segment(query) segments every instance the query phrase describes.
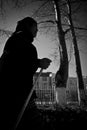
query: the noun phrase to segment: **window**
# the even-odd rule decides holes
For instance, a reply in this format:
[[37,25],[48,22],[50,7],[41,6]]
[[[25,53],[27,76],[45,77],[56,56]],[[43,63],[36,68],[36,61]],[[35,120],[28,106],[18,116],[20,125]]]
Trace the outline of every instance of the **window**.
[[47,81],[47,77],[43,77],[42,81],[43,79],[43,81]]
[[43,88],[46,89],[47,89],[47,83],[43,83]]

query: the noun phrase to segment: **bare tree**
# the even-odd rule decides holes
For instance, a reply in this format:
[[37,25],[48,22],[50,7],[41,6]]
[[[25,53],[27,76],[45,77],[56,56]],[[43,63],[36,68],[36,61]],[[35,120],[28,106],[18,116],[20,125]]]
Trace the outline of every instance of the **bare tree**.
[[[81,93],[82,91],[81,90],[85,91],[84,90],[84,85],[82,73],[81,64],[79,52],[77,42],[76,36],[73,23],[72,18],[72,13],[70,0],[66,0],[67,4],[68,12],[68,16],[69,24],[72,36],[73,46],[74,44],[75,57],[76,65],[76,69],[78,80],[78,86],[80,90]],[[82,96],[81,98],[83,98]],[[84,94],[85,94],[85,93],[84,92]]]
[[[40,6],[36,8],[38,9],[34,11],[36,12],[34,13],[33,13],[32,17],[36,18],[38,20],[40,27],[40,29],[46,30],[44,29],[45,27],[48,34],[48,30],[52,29],[50,28],[55,28],[57,25],[57,35],[56,35],[59,40],[60,46],[59,48],[60,52],[60,66],[58,71],[59,73],[59,70],[63,70],[61,71],[65,74],[64,75],[62,74],[64,78],[64,82],[67,81],[68,74],[69,60],[68,62],[67,48],[66,46],[67,42],[65,38],[66,38],[65,35],[66,34],[70,31],[70,26],[71,25],[67,24],[66,20],[67,14],[66,1],[64,0],[40,0],[34,1],[36,0],[27,1],[27,2],[24,0],[20,1],[22,0],[12,0],[8,1],[8,0],[7,1],[9,5],[9,2],[13,2],[13,4],[16,9],[19,8],[17,9],[24,7],[22,6],[26,6],[26,2],[28,4],[32,2],[36,2],[38,1],[40,2]],[[1,7],[2,11],[4,7],[3,4],[4,6],[4,1],[0,0],[1,2]],[[76,0],[71,0],[72,5],[74,3],[78,3],[78,2],[82,0],[80,0],[74,1]],[[75,29],[79,29],[81,30],[84,28],[79,27],[75,27]],[[58,18],[58,19],[55,20],[55,14]],[[56,6],[55,10],[56,10],[54,13],[54,5]],[[6,30],[6,34],[10,32]],[[74,10],[78,10],[76,9],[80,7],[78,7]],[[4,32],[5,34],[5,29]],[[3,33],[3,30],[2,31]]]
[[61,14],[61,12],[59,6],[59,1],[54,0],[54,6],[55,10],[56,20],[58,31],[58,36],[61,48],[60,46],[60,67],[56,74],[56,77],[55,78],[57,87],[62,87],[60,86],[65,87],[66,87],[68,76],[68,56],[67,51],[65,38],[65,34],[62,27]]

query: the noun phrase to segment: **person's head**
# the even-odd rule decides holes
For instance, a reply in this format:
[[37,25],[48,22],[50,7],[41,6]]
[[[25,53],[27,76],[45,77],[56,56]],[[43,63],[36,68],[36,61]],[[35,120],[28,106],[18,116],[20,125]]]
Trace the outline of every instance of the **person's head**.
[[17,33],[19,31],[23,31],[27,33],[32,34],[33,37],[37,37],[36,36],[38,30],[37,27],[37,23],[33,18],[29,17],[25,17],[25,18],[19,21],[18,21],[16,29]]

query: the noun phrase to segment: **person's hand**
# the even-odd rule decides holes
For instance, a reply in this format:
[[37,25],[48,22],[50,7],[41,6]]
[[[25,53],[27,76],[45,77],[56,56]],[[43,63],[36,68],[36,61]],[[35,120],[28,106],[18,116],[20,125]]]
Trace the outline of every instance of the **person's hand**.
[[40,67],[43,69],[47,69],[52,61],[51,60],[47,58],[42,58],[44,59],[41,59],[40,63]]

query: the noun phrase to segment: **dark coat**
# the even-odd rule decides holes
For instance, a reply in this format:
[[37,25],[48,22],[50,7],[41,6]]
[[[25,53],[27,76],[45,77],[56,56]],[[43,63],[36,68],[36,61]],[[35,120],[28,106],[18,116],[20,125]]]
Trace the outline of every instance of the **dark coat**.
[[20,33],[15,33],[8,39],[4,48],[4,50],[0,60],[0,77],[3,90],[2,93],[3,93],[4,101],[3,101],[5,105],[5,111],[7,115],[8,116],[6,116],[8,120],[11,119],[10,122],[10,124],[13,123],[21,109],[31,89],[33,85],[33,76],[38,68],[39,67],[40,59],[38,59],[37,53],[36,49],[32,43],[33,42],[33,38],[31,34],[29,37],[27,42],[26,37],[27,34],[22,32],[18,32]]

